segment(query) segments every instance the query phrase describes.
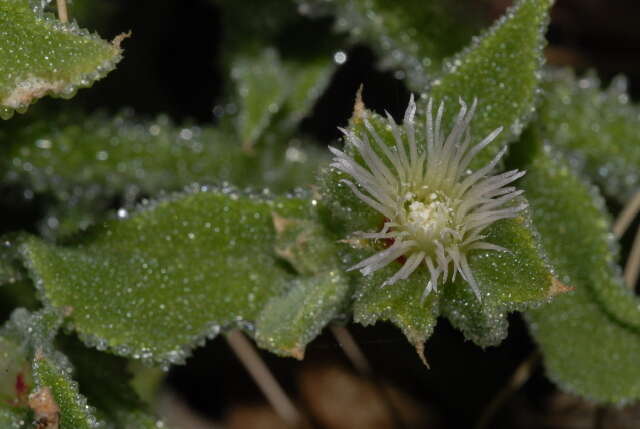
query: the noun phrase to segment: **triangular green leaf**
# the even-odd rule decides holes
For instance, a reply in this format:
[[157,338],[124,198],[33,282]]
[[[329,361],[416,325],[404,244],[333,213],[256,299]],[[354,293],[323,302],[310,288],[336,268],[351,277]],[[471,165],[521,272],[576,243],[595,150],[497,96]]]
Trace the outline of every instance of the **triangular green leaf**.
[[433,332],[439,312],[439,294],[433,293],[423,300],[421,299],[428,280],[426,269],[420,269],[407,279],[400,281],[393,285],[382,287],[382,283],[400,267],[398,266],[388,266],[368,277],[359,276],[355,296],[355,301],[353,310],[355,321],[365,326],[372,325],[380,321],[389,321],[398,327],[416,349],[419,355],[424,359],[424,343]]
[[[621,321],[630,316],[627,311],[634,302],[637,307],[637,299],[627,292],[614,262],[610,244],[609,221],[602,199],[593,187],[584,183],[574,172],[567,161],[540,148],[522,185],[531,203],[534,222],[540,233],[542,244],[561,280],[576,288],[575,292],[555,298],[552,303],[528,313],[531,331],[542,350],[549,376],[563,388],[599,402],[621,403],[640,398],[640,332]],[[619,312],[616,304],[599,301],[603,296],[614,297],[624,311]]]
[[272,223],[271,213],[275,208],[308,204],[305,200],[286,199],[276,203],[243,196],[232,190],[219,191],[198,191],[156,202],[124,219],[111,221],[85,235],[77,244],[64,247],[53,246],[33,238],[23,246],[24,260],[48,303],[58,308],[67,308],[74,328],[84,340],[100,348],[107,347],[118,354],[163,363],[181,362],[192,347],[224,329],[246,325],[253,322],[267,300],[284,292],[291,276],[276,262],[273,246],[275,234]]
[[264,130],[269,124],[271,119],[281,108],[289,92],[288,78],[277,51],[272,46],[255,52],[251,51],[235,57],[231,65],[231,76],[235,83],[239,107],[236,124],[237,133],[244,148],[249,151],[254,145]]
[[287,218],[274,212],[273,219],[277,234],[275,250],[278,255],[289,263],[301,275],[293,281],[293,285],[286,295],[272,298],[262,311],[257,321],[255,337],[259,345],[281,355],[303,359],[306,345],[314,339],[326,325],[347,309],[347,305],[351,294],[351,285],[348,277],[340,268],[335,240],[314,218],[313,213],[290,213]]
[[547,301],[553,295],[553,288],[557,283],[543,257],[534,231],[527,212],[516,218],[500,221],[489,227],[486,233],[488,242],[498,245],[508,250],[507,252],[473,252],[469,262],[478,282],[482,297],[480,301],[476,298],[466,282],[461,279],[443,288],[440,305],[442,312],[454,326],[462,331],[466,338],[483,347],[498,345],[507,335],[507,316],[509,312],[522,310]]
[[120,39],[116,38],[113,43],[109,43],[86,31],[78,28],[76,24],[64,24],[47,14],[33,10],[29,0],[0,0],[0,7],[0,96],[0,117],[6,119],[12,116],[14,110],[24,112],[31,103],[46,95],[70,97],[81,87],[86,87],[112,70],[121,58]]
[[124,197],[124,209],[130,209],[127,203],[142,197],[155,196],[162,192],[178,191],[195,182],[203,184],[219,184],[230,182],[239,187],[268,188],[276,192],[288,191],[314,182],[319,166],[326,162],[327,157],[325,151],[312,144],[304,145],[299,141],[288,145],[266,145],[258,147],[252,155],[245,153],[232,133],[210,126],[177,126],[163,115],[152,121],[141,121],[126,112],[110,117],[103,114],[75,115],[68,112],[13,127],[13,121],[0,131],[0,174],[6,183],[17,183],[39,194],[53,195],[55,199],[42,222],[40,232],[49,237],[67,236],[92,224],[103,215],[114,198]]
[[334,319],[343,311],[351,289],[348,278],[336,268],[335,270],[309,277],[302,277],[295,280],[293,285],[286,295],[272,298],[266,305],[256,323],[256,339],[260,346],[280,355],[295,357],[299,359],[303,359],[306,345],[314,339],[330,321]]
[[505,131],[473,160],[471,169],[485,164],[495,156],[504,144],[515,139],[521,132],[533,111],[543,62],[542,48],[552,0],[517,0],[515,4],[486,32],[474,40],[470,46],[447,62],[442,76],[432,82],[428,95],[439,101],[444,101],[446,110],[450,112],[457,110],[459,98],[471,103],[474,98],[478,98],[478,107],[473,126],[474,135],[481,139],[499,127],[504,127]]
[[628,200],[637,191],[640,180],[640,135],[638,131],[638,118],[640,114],[640,108],[630,102],[626,81],[623,77],[616,77],[607,89],[602,89],[599,79],[592,73],[578,79],[570,70],[547,71],[545,75],[543,103],[540,104],[537,122],[540,126],[543,134],[557,148],[565,152],[574,159],[574,164],[599,185],[606,194],[623,202]]
[[97,414],[116,428],[129,429],[150,429],[165,428],[165,424],[149,413],[148,408],[140,399],[130,384],[132,376],[127,369],[128,361],[125,359],[83,347],[78,341],[70,337],[64,337],[58,342],[65,354],[69,357],[74,369],[74,378],[79,384],[81,392],[86,395],[91,405],[96,407]]
[[[86,398],[79,393],[77,384],[70,377],[71,368],[65,357],[53,348],[53,340],[62,321],[61,315],[54,311],[46,310],[31,314],[21,308],[13,313],[10,321],[5,325],[0,333],[3,347],[17,346],[21,355],[13,356],[22,378],[22,383],[29,392],[28,399],[18,399],[18,405],[28,405],[31,409],[30,415],[37,421],[43,424],[54,426],[58,424],[61,429],[92,429],[99,422],[91,408],[87,406]],[[9,385],[18,389],[17,382]],[[15,377],[15,371],[9,375]]]

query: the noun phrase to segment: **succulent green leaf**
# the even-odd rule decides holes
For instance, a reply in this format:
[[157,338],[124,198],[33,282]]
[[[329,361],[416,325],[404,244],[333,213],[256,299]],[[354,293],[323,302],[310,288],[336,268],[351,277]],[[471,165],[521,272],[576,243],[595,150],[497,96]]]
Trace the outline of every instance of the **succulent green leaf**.
[[309,58],[291,59],[284,59],[284,68],[290,78],[288,83],[290,89],[282,109],[284,118],[282,119],[284,130],[293,130],[296,125],[310,113],[315,103],[327,87],[336,68],[329,53]]
[[53,193],[60,198],[73,199],[75,188],[83,186],[94,190],[82,194],[98,194],[102,199],[121,194],[156,194],[160,191],[175,191],[195,182],[216,184],[227,181],[239,186],[269,187],[279,191],[290,190],[298,186],[313,183],[318,167],[327,157],[307,146],[293,145],[273,154],[268,147],[252,156],[247,156],[238,146],[236,136],[222,128],[175,125],[165,115],[151,121],[138,121],[129,112],[124,111],[112,118],[99,113],[88,116],[65,113],[22,124],[18,127],[0,130],[0,165],[5,182],[24,184],[34,191]]
[[544,135],[555,147],[569,155],[582,172],[596,182],[606,194],[623,202],[627,200],[637,191],[640,180],[640,136],[638,132],[638,118],[640,114],[640,108],[630,102],[626,80],[620,76],[614,79],[608,88],[602,89],[599,79],[592,72],[581,78],[576,77],[571,70],[552,70],[545,74],[543,99],[539,108],[538,121]]
[[374,49],[380,57],[379,64],[384,69],[398,70],[396,76],[405,78],[409,88],[415,91],[422,92],[443,60],[463,47],[479,27],[477,4],[469,1],[449,2],[441,0],[425,2],[420,0],[413,0],[398,2],[379,0],[331,0],[327,1],[313,0],[299,0],[301,13],[313,16],[331,13],[336,15],[336,31],[348,33],[354,43],[366,43]]
[[264,47],[260,49],[249,49],[235,56],[231,65],[231,75],[234,81],[239,110],[236,120],[236,130],[244,149],[253,148],[263,134],[271,127],[281,133],[290,134],[311,109],[328,84],[335,68],[334,64],[329,54],[301,57],[291,56],[281,59],[278,51],[272,47]]
[[[575,292],[556,297],[549,305],[527,312],[532,334],[542,350],[548,375],[564,389],[599,402],[621,403],[640,398],[640,333],[624,319],[631,316],[626,313],[637,300],[625,288],[618,269],[614,266],[615,258],[611,249],[610,220],[604,209],[603,201],[594,188],[583,182],[565,159],[545,148],[538,151],[522,184],[531,203],[534,222],[539,232],[542,244],[561,280],[575,288]],[[618,304],[602,300],[603,296],[614,297]]]
[[33,384],[27,349],[22,346],[21,338],[5,328],[0,331],[0,427],[13,429],[26,428],[32,419],[31,411],[28,404],[28,393]]
[[421,267],[408,278],[389,286],[381,287],[382,283],[401,267],[392,264],[366,277],[362,277],[359,273],[355,274],[358,278],[355,294],[355,302],[353,308],[354,320],[365,326],[372,325],[380,321],[389,321],[399,328],[415,348],[424,361],[424,343],[433,332],[439,313],[439,296],[435,293],[430,294],[422,301],[422,295],[429,279],[425,268]]
[[[158,420],[146,412],[145,408],[128,384],[130,377],[124,369],[127,362],[123,359],[85,348],[68,337],[63,337],[64,353],[70,352],[71,361],[55,347],[53,341],[62,319],[55,311],[46,310],[33,313],[20,309],[14,312],[9,322],[0,330],[0,361],[1,373],[0,396],[10,407],[5,409],[0,404],[0,422],[7,418],[13,425],[5,424],[2,428],[31,428],[33,421],[47,418],[52,426],[57,418],[61,429],[91,428],[108,423],[108,427],[127,429],[158,428]],[[90,397],[90,406],[86,401]]]
[[[51,204],[39,230],[48,237],[67,236],[94,223],[105,211],[114,198],[123,197],[125,204],[142,196],[155,196],[162,192],[178,191],[195,182],[205,184],[218,184],[230,182],[240,187],[250,186],[258,188],[267,187],[278,192],[290,190],[314,182],[318,169],[327,159],[326,151],[312,144],[266,145],[258,147],[253,155],[245,154],[233,134],[220,128],[192,126],[177,126],[163,115],[152,121],[137,121],[130,113],[124,112],[112,118],[100,113],[88,116],[65,113],[23,124],[21,120],[12,121],[0,131],[0,171],[4,181],[21,185],[37,194],[54,195],[57,204]],[[19,126],[12,126],[15,121],[20,121]]]
[[231,76],[235,83],[239,106],[239,112],[236,123],[237,133],[244,148],[248,150],[253,146],[266,128],[270,123],[271,119],[281,108],[289,92],[289,86],[287,76],[277,51],[272,46],[255,52],[251,51],[234,57],[231,67]]
[[[80,394],[77,383],[71,379],[67,370],[59,365],[49,357],[45,355],[39,355],[35,357],[33,367],[33,373],[36,384],[36,388],[32,395],[40,395],[43,397],[42,401],[48,403],[53,400],[59,409],[60,429],[91,429],[95,427],[98,421],[93,411],[88,405],[84,396]],[[38,414],[36,410],[36,418]]]
[[547,301],[554,294],[554,286],[558,284],[551,274],[549,266],[543,258],[541,250],[529,217],[529,213],[525,212],[516,218],[499,221],[489,227],[486,231],[487,241],[505,248],[508,252],[484,251],[471,252],[469,263],[481,290],[480,302],[465,281],[459,278],[451,284],[443,286],[440,302],[442,314],[447,317],[452,324],[463,332],[466,338],[483,347],[498,345],[507,335],[507,313],[524,309]]
[[167,426],[147,411],[147,405],[142,402],[130,384],[132,377],[127,368],[128,363],[126,359],[83,347],[78,341],[70,337],[62,337],[60,343],[65,354],[69,357],[74,369],[74,378],[79,384],[81,392],[86,395],[91,405],[95,407],[100,416],[115,427],[125,429],[154,429]]
[[300,359],[304,357],[305,348],[322,330],[329,323],[345,310],[351,288],[347,276],[338,269],[313,276],[301,277],[295,280],[293,286],[284,296],[272,298],[266,305],[257,321],[255,338],[260,346],[280,355],[294,357]]
[[[278,255],[289,263],[300,274],[304,276],[312,276],[333,269],[339,265],[337,258],[337,247],[334,239],[324,227],[315,217],[315,213],[292,213],[286,217],[274,212],[273,221],[276,232],[275,250]],[[312,205],[316,203],[312,201]]]
[[106,347],[118,354],[163,363],[180,362],[195,345],[229,327],[243,327],[253,322],[266,302],[286,290],[290,277],[277,261],[273,248],[275,236],[271,215],[272,210],[307,204],[305,200],[293,198],[269,202],[238,194],[232,190],[214,191],[197,190],[153,203],[124,219],[110,221],[84,235],[76,244],[63,247],[51,245],[34,238],[23,245],[22,252],[26,263],[48,303],[57,308],[67,308],[74,328],[85,341],[101,348]]
[[51,425],[59,421],[59,429],[90,429],[95,427],[98,421],[91,408],[87,407],[86,398],[79,393],[77,383],[70,378],[70,369],[68,359],[53,348],[53,340],[62,321],[61,316],[55,311],[47,310],[31,313],[19,308],[12,315],[11,319],[0,331],[0,345],[3,351],[0,356],[4,365],[8,364],[4,358],[13,359],[13,369],[5,374],[14,379],[20,373],[22,388],[16,380],[7,385],[21,391],[14,400],[16,411],[24,413],[25,406],[31,408],[28,414],[33,419]]
[[285,295],[272,298],[262,311],[257,321],[255,337],[259,345],[281,355],[303,359],[306,346],[321,332],[324,327],[341,313],[345,312],[352,291],[348,276],[340,268],[335,240],[315,218],[314,213],[291,213],[286,217],[273,213],[274,226],[277,234],[275,248],[276,253],[290,264],[300,276],[293,280],[293,285]]
[[73,24],[63,24],[50,15],[32,9],[29,0],[0,0],[0,70],[4,70],[0,76],[0,116],[4,119],[11,117],[15,109],[23,113],[32,102],[46,95],[69,97],[73,95],[78,88],[90,86],[93,82],[107,74],[121,58],[120,39],[116,38],[113,43],[109,43]]
[[446,62],[442,76],[432,82],[428,95],[439,101],[444,101],[446,112],[457,112],[459,97],[470,103],[474,98],[478,98],[478,108],[472,126],[475,137],[482,138],[501,126],[506,129],[495,140],[474,159],[470,168],[477,168],[491,160],[506,142],[513,141],[520,133],[533,111],[540,79],[543,56],[542,49],[545,42],[544,35],[547,25],[552,0],[518,0],[495,24],[479,37],[475,38],[470,46]]

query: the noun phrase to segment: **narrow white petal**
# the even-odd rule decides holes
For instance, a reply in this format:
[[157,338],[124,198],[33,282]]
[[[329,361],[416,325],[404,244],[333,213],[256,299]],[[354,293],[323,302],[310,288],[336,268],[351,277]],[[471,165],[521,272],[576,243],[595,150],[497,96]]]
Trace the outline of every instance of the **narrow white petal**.
[[368,205],[385,216],[385,217],[389,218],[393,217],[393,212],[388,208],[384,206],[378,202],[360,192],[355,185],[351,182],[344,179],[340,181],[346,184],[354,193],[360,199]]
[[460,266],[461,268],[460,273],[465,280],[470,285],[479,302],[481,300],[481,293],[479,287],[475,278],[469,266],[467,259],[465,255],[461,255]]
[[475,146],[468,152],[460,163],[460,169],[462,170],[466,169],[469,164],[474,157],[483,149],[492,142],[493,142],[498,135],[503,131],[503,127],[499,127],[491,132],[488,136]]
[[398,281],[406,279],[410,275],[412,274],[419,265],[424,259],[425,253],[420,251],[419,253],[415,253],[409,257],[400,270],[399,270],[391,277],[384,282],[381,286],[392,285]]
[[469,250],[491,250],[506,253],[511,253],[511,251],[501,246],[486,242],[475,242],[468,247]]
[[362,273],[366,275],[371,273],[393,261],[403,254],[408,249],[412,247],[415,243],[411,241],[396,241],[392,246],[379,252],[351,267],[347,270],[350,271],[360,269]]

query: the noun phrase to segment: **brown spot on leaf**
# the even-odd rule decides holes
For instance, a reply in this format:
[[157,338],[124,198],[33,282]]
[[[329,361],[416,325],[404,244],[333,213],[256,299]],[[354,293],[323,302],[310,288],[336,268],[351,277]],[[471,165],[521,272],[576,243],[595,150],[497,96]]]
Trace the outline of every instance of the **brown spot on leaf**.
[[34,412],[36,424],[36,429],[59,429],[59,416],[60,410],[49,387],[45,386],[33,392],[29,397],[29,406]]
[[28,76],[27,78],[16,82],[15,87],[6,97],[0,100],[0,105],[16,109],[22,108],[27,106],[35,100],[40,98],[50,93],[61,93],[66,85],[63,81],[50,81],[33,76]]
[[282,216],[275,212],[272,212],[272,217],[274,228],[277,234],[281,234],[284,233],[287,228],[291,225],[293,221]]
[[356,97],[353,110],[353,113],[350,121],[354,124],[358,124],[365,118],[367,114],[365,105],[362,98],[363,86],[361,83],[356,93]]
[[552,297],[575,290],[575,287],[570,286],[566,285],[555,278],[552,278],[552,283],[549,289],[548,294],[549,297]]

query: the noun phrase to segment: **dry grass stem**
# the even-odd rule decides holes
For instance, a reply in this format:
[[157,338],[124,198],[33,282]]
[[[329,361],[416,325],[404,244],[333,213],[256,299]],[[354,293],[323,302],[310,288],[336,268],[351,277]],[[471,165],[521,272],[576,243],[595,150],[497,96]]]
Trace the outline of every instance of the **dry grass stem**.
[[255,348],[241,331],[235,330],[230,332],[226,335],[226,339],[229,345],[250,374],[269,402],[280,416],[284,420],[293,427],[297,426],[301,420],[301,416],[291,400],[286,394],[264,362]]

